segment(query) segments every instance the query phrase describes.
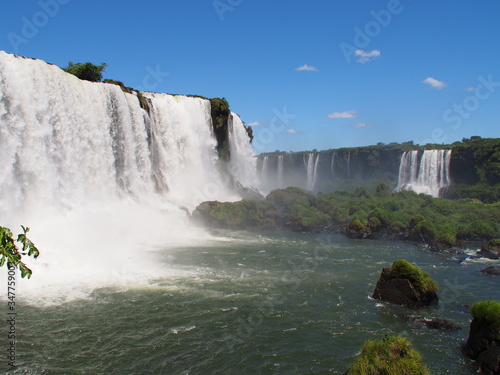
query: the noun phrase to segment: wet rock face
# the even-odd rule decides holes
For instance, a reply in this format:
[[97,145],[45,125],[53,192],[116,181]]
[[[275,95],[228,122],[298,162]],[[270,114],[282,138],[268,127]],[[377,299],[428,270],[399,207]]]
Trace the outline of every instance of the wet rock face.
[[373,294],[373,298],[400,305],[406,306],[414,309],[430,305],[436,303],[438,298],[436,292],[421,293],[410,280],[402,277],[396,271],[391,268],[384,268],[382,272]]
[[480,364],[481,374],[486,375],[500,375],[500,330],[484,320],[475,319],[471,323],[469,337],[465,347],[463,351],[465,355],[475,360]]

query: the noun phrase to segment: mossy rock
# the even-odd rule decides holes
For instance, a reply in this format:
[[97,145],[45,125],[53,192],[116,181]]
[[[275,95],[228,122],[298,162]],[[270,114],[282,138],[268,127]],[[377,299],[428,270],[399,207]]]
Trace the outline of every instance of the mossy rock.
[[436,283],[424,272],[406,261],[401,259],[394,262],[391,268],[384,268],[378,281],[373,294],[373,298],[415,309],[422,307],[428,306],[436,302],[438,298],[436,293],[437,289]]
[[471,309],[471,314],[474,319],[481,320],[496,328],[496,329],[500,329],[500,301],[488,300],[474,303]]
[[391,268],[397,272],[401,277],[409,279],[416,287],[421,293],[437,292],[438,288],[437,284],[431,279],[429,275],[417,267],[403,259],[393,261],[392,267]]
[[364,344],[360,357],[357,360],[348,370],[347,375],[430,375],[429,371],[423,362],[422,357],[419,352],[413,349],[411,342],[405,338],[401,337],[387,337],[380,341],[369,341]]

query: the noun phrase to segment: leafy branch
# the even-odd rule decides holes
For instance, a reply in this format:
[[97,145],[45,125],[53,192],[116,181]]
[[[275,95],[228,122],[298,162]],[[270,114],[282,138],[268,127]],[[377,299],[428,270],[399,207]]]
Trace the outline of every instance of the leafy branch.
[[[36,259],[39,255],[39,251],[34,244],[26,235],[29,231],[28,227],[21,226],[23,230],[23,233],[19,234],[16,240],[14,240],[11,230],[5,227],[0,227],[0,268],[7,262],[8,267],[20,268],[22,278],[26,277],[30,279],[32,272],[22,260],[22,256],[31,256]],[[16,246],[16,242],[21,244],[22,246],[21,250]]]

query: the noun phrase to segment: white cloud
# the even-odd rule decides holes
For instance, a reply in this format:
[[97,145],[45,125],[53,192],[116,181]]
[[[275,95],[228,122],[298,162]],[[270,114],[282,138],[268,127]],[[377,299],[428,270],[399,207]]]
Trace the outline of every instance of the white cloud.
[[436,89],[440,90],[446,87],[447,85],[447,83],[443,82],[431,77],[429,77],[424,80],[421,82],[431,86]]
[[254,127],[263,125],[259,122],[257,121],[255,121],[249,124],[247,125]]
[[315,67],[310,65],[304,64],[304,65],[297,68],[295,69],[298,71],[320,71]]
[[370,61],[375,58],[377,58],[381,56],[381,51],[379,50],[373,50],[369,52],[361,50],[355,50],[354,55],[359,57],[356,62],[364,63]]
[[353,110],[348,110],[350,111],[340,112],[334,112],[328,115],[328,117],[333,119],[336,118],[353,118],[357,117],[357,111]]
[[471,92],[476,91],[476,87],[470,86],[472,87],[467,87],[466,90],[467,91]]
[[287,129],[287,133],[292,134],[297,134],[298,132],[296,129],[290,128],[291,129]]
[[347,127],[364,128],[372,127],[374,126],[373,124],[365,123],[354,123],[356,124],[348,125],[342,125],[342,127]]

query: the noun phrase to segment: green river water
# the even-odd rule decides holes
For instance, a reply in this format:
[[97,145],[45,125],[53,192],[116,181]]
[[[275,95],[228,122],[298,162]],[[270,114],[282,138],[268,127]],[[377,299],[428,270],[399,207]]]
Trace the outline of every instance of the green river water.
[[[304,374],[343,374],[353,362],[366,339],[381,339],[384,334],[405,336],[410,339],[433,374],[476,374],[476,366],[461,355],[460,349],[467,338],[470,315],[466,306],[478,300],[499,297],[498,278],[481,274],[479,270],[492,262],[466,262],[461,264],[448,255],[434,253],[410,243],[362,240],[352,240],[339,235],[218,231],[211,239],[194,246],[165,247],[150,254],[165,271],[164,275],[145,281],[138,276],[136,281],[121,285],[97,287],[88,297],[43,305],[18,298],[17,336],[17,359],[19,366],[14,369],[8,367],[3,354],[1,364],[2,373],[29,374]],[[402,307],[389,305],[370,298],[382,268],[403,257],[427,271],[438,282],[440,302],[435,308],[412,311]],[[410,314],[449,319],[463,327],[457,331],[439,331],[410,325],[403,316]]]

